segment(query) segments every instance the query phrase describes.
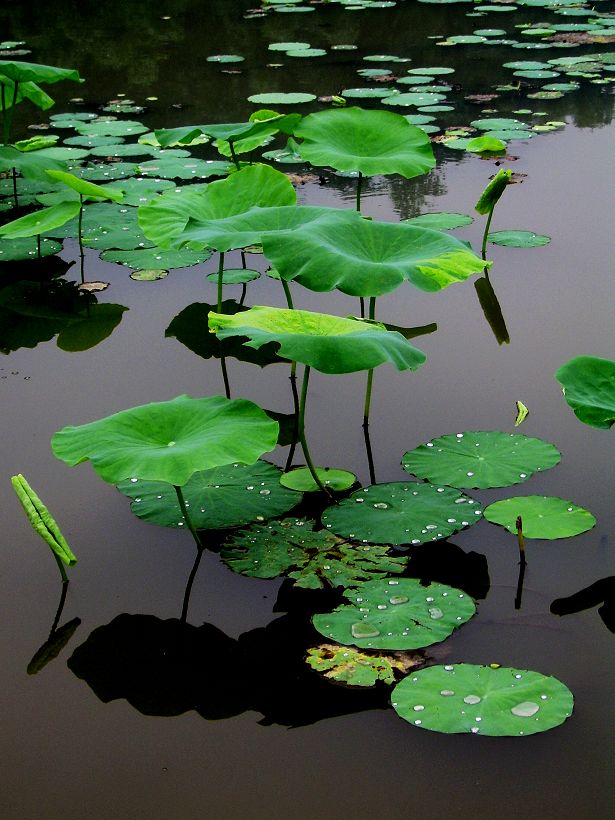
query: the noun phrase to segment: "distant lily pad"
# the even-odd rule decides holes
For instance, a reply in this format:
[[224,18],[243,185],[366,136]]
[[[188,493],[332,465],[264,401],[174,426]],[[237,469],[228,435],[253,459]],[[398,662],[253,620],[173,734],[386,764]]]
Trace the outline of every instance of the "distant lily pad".
[[90,136],[121,136],[138,135],[146,132],[149,129],[141,123],[136,121],[126,120],[101,119],[92,121],[81,122],[77,124],[76,129],[80,134]]
[[380,544],[415,545],[445,538],[477,522],[482,514],[480,506],[475,500],[450,487],[439,486],[409,482],[393,482],[374,485],[359,490],[322,514],[322,521],[326,528],[341,536],[358,539]]
[[298,587],[317,589],[326,586],[348,586],[364,580],[379,579],[388,574],[402,572],[407,559],[387,556],[387,549],[379,546],[350,544],[326,531],[314,531],[312,523],[303,519],[285,519],[264,524],[255,524],[239,533],[226,542],[221,552],[221,557],[230,568],[244,575],[261,578],[273,578],[283,574],[293,579]]
[[298,104],[311,102],[316,99],[316,95],[310,93],[294,92],[273,92],[271,93],[261,93],[252,95],[247,98],[249,102],[268,105],[291,104]]
[[517,230],[519,231],[510,230],[512,231],[499,231],[488,234],[488,241],[496,245],[524,248],[543,246],[549,244],[551,240],[550,236],[537,234],[531,231]]
[[415,672],[402,680],[392,692],[392,704],[400,717],[421,728],[446,733],[470,733],[491,736],[521,736],[546,731],[560,725],[572,714],[574,699],[569,689],[557,679],[537,672],[512,668],[483,666],[467,664],[451,664],[440,666],[431,666]]
[[383,100],[383,104],[393,106],[397,106],[401,107],[406,106],[429,106],[440,102],[445,99],[445,94],[412,92],[408,92],[389,96]]
[[345,597],[351,601],[351,605],[341,605],[330,613],[316,614],[311,620],[319,633],[344,645],[354,645],[364,649],[418,649],[444,640],[474,615],[476,610],[474,602],[468,595],[457,589],[435,582],[425,586],[416,578],[400,578],[369,581],[344,592]]
[[[315,492],[321,489],[316,483],[310,471],[307,467],[301,467],[282,474],[280,479],[280,483],[287,488],[302,492]],[[329,468],[316,468],[317,474],[322,484],[336,491],[342,491],[350,488],[357,480],[356,475],[346,470]]]
[[[231,268],[227,269],[224,269],[222,278],[223,284],[245,284],[251,281],[258,279],[261,275],[260,271],[246,268]],[[208,274],[207,279],[213,282],[217,282],[219,277],[217,272]]]
[[442,436],[403,455],[402,465],[406,471],[420,478],[461,488],[488,488],[510,486],[525,481],[535,472],[552,468],[559,463],[561,455],[553,445],[540,439],[496,431],[467,432]]
[[404,222],[411,224],[434,229],[435,230],[450,230],[471,224],[474,219],[468,215],[459,213],[437,212],[424,214],[404,220]]
[[167,277],[169,273],[169,271],[165,269],[136,269],[130,274],[130,278],[136,281],[157,281]]
[[206,62],[219,63],[236,63],[244,61],[246,59],[244,57],[239,55],[233,54],[221,54],[219,55],[211,55],[206,57]]
[[516,521],[519,515],[522,519],[522,529],[526,538],[530,538],[551,540],[574,536],[592,529],[597,521],[589,511],[561,498],[542,496],[521,496],[495,502],[487,507],[484,511],[485,518],[489,521],[504,527],[512,533],[517,533]]
[[[222,529],[241,526],[257,520],[263,520],[284,514],[297,504],[301,497],[295,492],[281,487],[279,482],[281,470],[268,462],[260,460],[250,465],[236,463],[194,473],[182,490],[192,520],[197,529]],[[132,499],[131,510],[138,517],[153,525],[177,528],[184,527],[185,523],[173,485],[161,482],[129,479],[118,484],[117,490]]]
[[274,51],[283,51],[294,50],[307,49],[311,47],[310,43],[302,42],[276,42],[268,45],[268,49]]
[[580,356],[569,360],[556,371],[555,377],[562,386],[566,401],[581,422],[600,429],[609,429],[615,422],[615,361],[591,356]]

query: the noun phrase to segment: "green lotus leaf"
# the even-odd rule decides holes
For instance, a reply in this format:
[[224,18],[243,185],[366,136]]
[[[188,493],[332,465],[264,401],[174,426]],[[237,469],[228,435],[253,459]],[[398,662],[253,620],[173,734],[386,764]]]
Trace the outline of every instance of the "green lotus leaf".
[[148,128],[138,121],[124,120],[119,120],[112,118],[102,118],[93,121],[77,122],[76,129],[78,133],[85,136],[107,136],[122,137],[131,135],[134,136],[147,132]]
[[368,110],[352,107],[322,111],[306,116],[295,131],[295,136],[304,139],[299,148],[303,158],[315,166],[330,166],[339,171],[357,171],[367,176],[396,173],[408,178],[424,174],[436,165],[430,141],[423,131],[411,125],[403,117],[392,112]]
[[56,556],[68,566],[74,565],[77,560],[65,539],[57,523],[47,508],[21,473],[10,478],[13,488],[21,504],[32,527],[44,540]]
[[542,496],[521,496],[498,501],[485,508],[484,515],[487,520],[504,527],[512,533],[517,533],[516,521],[518,517],[522,517],[522,529],[525,537],[530,538],[551,540],[574,536],[592,529],[597,521],[589,511],[561,498]]
[[[133,250],[139,248],[145,248],[152,245],[139,228],[136,211],[132,208],[125,208],[115,204],[100,203],[86,207],[83,222],[82,241],[85,246],[95,248],[100,251],[113,249],[122,250]],[[71,235],[76,235],[76,231]]]
[[298,92],[272,92],[270,93],[261,93],[252,95],[248,97],[248,101],[252,103],[280,105],[299,104],[311,102],[316,99],[316,95],[310,93]]
[[443,641],[475,614],[476,609],[473,600],[460,590],[435,582],[424,586],[420,580],[412,578],[371,580],[343,593],[352,604],[339,606],[333,612],[313,615],[312,622],[319,633],[344,645],[354,645],[364,649],[417,649]]
[[486,152],[493,153],[499,153],[506,150],[506,144],[503,140],[487,134],[483,136],[470,139],[465,149],[474,153],[482,153]]
[[[139,208],[139,223],[146,235],[162,247],[168,246],[175,241],[187,241],[186,228],[190,220],[195,231],[198,224],[208,238],[208,228],[214,237],[217,230],[232,237],[234,228],[228,226],[229,221],[255,208],[261,209],[281,206],[285,207],[296,204],[296,192],[287,176],[269,166],[257,164],[243,169],[222,180],[209,184],[203,192],[195,193],[188,190],[179,195],[169,193]],[[214,247],[198,234],[195,238],[204,246]],[[228,250],[228,247],[215,247],[219,250]],[[244,244],[252,244],[252,239]]]
[[615,361],[591,356],[580,356],[570,360],[559,368],[554,375],[562,387],[566,401],[579,419],[584,423],[600,429],[609,429],[615,422]]
[[[310,471],[307,467],[299,467],[283,474],[280,478],[280,482],[282,486],[301,492],[316,492],[321,489],[316,483]],[[357,479],[356,475],[346,470],[331,468],[316,468],[316,472],[322,484],[334,491],[342,491],[348,489],[355,483]]]
[[45,173],[47,169],[55,169],[60,170],[66,166],[63,163],[52,159],[38,156],[39,152],[22,152],[12,146],[4,145],[0,147],[0,172],[11,172],[15,169],[21,174],[28,179],[44,181],[48,183],[49,181]]
[[503,130],[507,131],[518,130],[527,130],[526,124],[514,118],[482,118],[484,119],[475,120],[470,123],[471,127],[481,130],[486,131]]
[[[222,279],[223,284],[245,284],[260,278],[261,272],[255,269],[241,268],[228,268],[223,270]],[[217,282],[219,278],[219,274],[216,272],[208,274],[207,279],[213,282]]]
[[280,356],[303,363],[324,373],[346,373],[372,369],[385,362],[392,362],[398,370],[417,369],[427,360],[425,354],[410,345],[401,334],[387,330],[383,325],[318,313],[299,310],[290,310],[264,306],[254,306],[245,312],[231,316],[211,312],[209,316],[209,328],[221,339],[236,336],[249,337],[246,345],[257,349],[269,342],[277,342],[280,346],[278,352]]
[[383,99],[383,105],[406,107],[411,106],[422,107],[435,105],[446,99],[444,94],[427,92],[422,90],[418,92],[406,92],[396,95],[390,95]]
[[445,538],[477,522],[482,514],[480,506],[475,500],[449,487],[407,482],[393,482],[369,486],[359,490],[322,514],[322,521],[326,528],[341,536],[366,540],[371,543],[401,545],[416,545]]
[[51,84],[65,80],[71,80],[78,83],[83,82],[77,70],[19,61],[15,62],[7,60],[0,60],[0,74],[17,83],[30,82],[38,84],[43,83]]
[[412,74],[423,75],[441,75],[454,73],[455,69],[448,67],[427,67],[425,68],[420,67],[416,68],[408,69],[406,73],[412,75]]
[[492,210],[504,191],[506,187],[509,183],[513,172],[509,169],[501,169],[490,181],[482,193],[474,209],[480,214],[487,214]]
[[259,120],[240,123],[184,126],[177,128],[156,130],[155,136],[161,146],[165,147],[175,143],[185,144],[190,143],[198,136],[205,135],[215,140],[235,141],[239,139],[254,138],[264,135],[271,135],[280,131],[291,134],[301,115],[294,114],[284,115],[278,113],[264,121]]
[[27,139],[17,141],[12,145],[22,152],[36,151],[44,148],[53,147],[59,139],[59,136],[50,134],[48,135],[36,135]]
[[90,460],[94,469],[104,480],[115,484],[132,477],[184,486],[195,472],[239,461],[249,464],[274,447],[277,441],[278,427],[259,407],[246,400],[231,400],[220,397],[196,398],[183,395],[169,401],[153,403],[124,410],[103,419],[79,426],[67,427],[52,436],[52,450],[57,457],[71,466]]
[[[94,146],[90,148],[89,153],[91,156],[104,158],[111,157],[138,157],[142,156],[157,157],[161,156],[161,152],[156,148],[139,142],[135,143],[110,143],[105,142],[100,145]],[[181,155],[188,155],[188,151]]]
[[[4,262],[17,261],[36,258],[39,256],[39,250],[35,236],[26,238],[5,240],[0,239],[0,262]],[[56,254],[62,250],[62,244],[46,238],[42,238],[40,244],[40,256],[44,257]]]
[[221,161],[197,159],[193,157],[183,158],[160,156],[162,157],[139,163],[137,167],[137,172],[144,176],[183,180],[204,179],[214,176],[223,176],[229,173],[234,167],[232,163]]
[[111,180],[120,179],[127,177],[134,176],[136,169],[135,164],[130,162],[111,162],[109,163],[89,163],[85,165],[77,167],[71,167],[75,175],[81,179],[107,182]]
[[437,231],[403,223],[386,223],[360,219],[341,226],[335,221],[316,222],[303,228],[301,232],[285,232],[263,237],[263,250],[283,279],[296,281],[308,288],[317,291],[329,291],[336,288],[347,294],[358,296],[378,296],[391,291],[407,280],[424,291],[438,291],[456,282],[463,281],[489,264],[478,258],[458,239]]
[[0,227],[0,237],[6,239],[22,238],[35,236],[52,230],[74,218],[79,212],[81,207],[79,201],[65,201],[53,206],[39,210],[8,223]]
[[54,99],[47,94],[34,82],[19,82],[17,86],[17,94],[15,97],[15,83],[7,77],[0,75],[0,86],[4,87],[5,105],[6,110],[12,108],[14,98],[17,105],[26,99],[42,110],[47,110],[52,107],[55,103]]
[[[165,179],[152,179],[141,177],[131,177],[111,184],[115,191],[120,191],[123,195],[122,204],[137,207],[157,197],[161,191],[170,190],[177,191],[176,185],[173,181]],[[102,185],[101,187],[104,191],[108,185]]]
[[115,202],[121,202],[123,198],[122,192],[118,189],[107,186],[103,187],[84,180],[70,173],[61,171],[49,170],[46,172],[49,177],[62,183],[82,196],[88,199],[102,200],[111,200]]
[[166,278],[170,272],[165,269],[155,269],[152,268],[148,269],[141,269],[133,270],[129,277],[136,281],[157,281]]
[[379,680],[391,686],[402,675],[408,674],[411,669],[424,665],[423,655],[399,652],[383,653],[364,653],[353,647],[330,644],[322,644],[316,647],[308,648],[306,662],[314,671],[322,673],[325,678],[352,687],[374,687]]
[[90,150],[71,146],[57,146],[55,145],[44,148],[37,149],[36,154],[37,158],[47,160],[51,159],[75,164],[79,161],[84,159],[89,156]]
[[549,236],[537,234],[531,231],[515,230],[509,231],[499,231],[488,234],[488,241],[493,244],[505,246],[525,248],[543,246],[549,244],[551,240]]
[[399,93],[395,88],[391,87],[379,86],[381,87],[365,87],[345,88],[340,92],[342,97],[350,99],[359,99],[368,98],[381,99],[387,96]]
[[222,548],[221,557],[230,568],[239,573],[258,578],[273,578],[283,574],[293,579],[298,587],[317,589],[326,586],[347,586],[360,581],[383,577],[387,574],[401,572],[406,564],[406,558],[393,558],[387,555],[387,549],[376,546],[350,544],[323,530],[314,532],[311,523],[303,519],[286,519],[265,524],[255,524],[230,538]]
[[400,717],[421,728],[446,733],[471,733],[492,736],[517,736],[530,735],[549,730],[561,724],[572,714],[574,699],[569,689],[556,678],[527,670],[466,664],[450,664],[441,666],[431,666],[413,673],[398,684],[392,692],[392,704]]
[[407,224],[430,228],[434,230],[450,230],[471,224],[474,219],[469,215],[458,213],[438,212],[422,214],[403,221]]
[[[301,497],[297,493],[282,487],[279,482],[281,470],[269,463],[260,460],[253,464],[247,465],[238,462],[194,473],[182,490],[194,526],[198,529],[223,529],[241,526],[257,520],[261,521],[286,513],[299,502]],[[117,484],[117,490],[132,499],[131,510],[138,517],[149,523],[167,527],[180,528],[186,525],[174,488],[167,483],[129,479]]]
[[553,445],[540,439],[496,431],[467,432],[442,436],[403,455],[402,465],[406,471],[419,478],[460,488],[488,488],[510,486],[527,480],[534,472],[549,469],[559,463],[561,455]]
[[220,55],[211,55],[205,58],[207,62],[226,63],[232,63],[241,62],[246,59],[242,56],[234,54],[222,54]]
[[68,352],[75,352],[87,350],[98,344],[110,335],[121,321],[123,314],[128,308],[122,305],[106,303],[99,303],[90,305],[88,315],[84,315],[80,319],[72,320],[60,331],[57,340],[58,348]]
[[284,51],[292,50],[297,51],[301,49],[306,49],[311,47],[311,43],[301,42],[275,42],[268,45],[268,49],[274,51]]
[[100,256],[104,261],[121,264],[134,270],[140,270],[160,268],[169,269],[188,267],[204,262],[212,255],[208,250],[194,251],[188,249],[176,250],[168,250],[157,247],[134,250],[106,250]]

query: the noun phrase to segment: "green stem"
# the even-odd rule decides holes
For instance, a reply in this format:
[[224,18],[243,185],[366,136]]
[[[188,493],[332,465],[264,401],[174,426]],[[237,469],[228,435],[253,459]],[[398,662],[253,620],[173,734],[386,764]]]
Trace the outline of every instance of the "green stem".
[[219,257],[218,277],[217,284],[217,312],[222,313],[223,282],[224,264],[224,252],[220,252]]
[[516,523],[517,535],[520,558],[520,562],[523,566],[526,564],[525,551],[525,541],[522,528],[522,520],[521,516],[516,518]]
[[180,619],[182,623],[186,623],[187,619],[189,603],[192,588],[201,560],[204,550],[202,549],[198,549],[194,564],[191,570],[186,587],[182,606],[182,610]]
[[14,86],[12,104],[10,108],[6,111],[4,99],[4,85],[3,88],[3,93],[2,97],[3,105],[3,142],[6,146],[9,143],[10,131],[12,123],[13,114],[17,99],[18,87],[19,83],[15,82]]
[[361,195],[362,183],[363,177],[360,171],[357,182],[356,201],[356,209],[360,214],[361,210]]
[[238,159],[235,153],[233,142],[232,140],[229,140],[229,146],[232,160],[238,171],[240,168],[240,164]]
[[65,583],[63,580],[60,600],[52,625],[49,636],[49,638],[52,638],[58,626],[66,600],[68,585],[68,578]]
[[[363,425],[365,429],[368,426],[373,382],[374,370],[372,369],[368,371],[364,408]],[[375,313],[376,297],[370,297],[369,302],[369,320],[375,320]]]
[[14,166],[12,169],[13,195],[14,197],[14,208],[17,209],[18,207],[18,203],[17,180],[17,176],[16,169]]
[[220,361],[223,380],[224,383],[225,395],[227,399],[231,398],[230,386],[226,364],[226,357],[222,354],[220,357]]
[[78,237],[80,256],[80,265],[81,279],[82,285],[85,281],[84,272],[84,251],[82,237],[83,209],[83,195],[80,194],[80,208],[78,220]]
[[304,365],[304,371],[299,408],[299,413],[298,432],[307,466],[315,482],[321,491],[331,497],[331,493],[322,483],[318,475],[310,455],[305,436],[305,410],[308,387],[310,372],[310,366]]
[[486,256],[487,240],[488,234],[492,219],[495,206],[495,203],[493,204],[489,212],[483,236],[481,251],[481,254],[483,261],[486,261]]
[[181,511],[183,516],[199,550],[203,550],[204,546],[200,538],[188,512],[183,494],[181,488],[177,485],[173,485],[175,489]]
[[62,578],[62,582],[64,585],[68,584],[69,580],[64,567],[63,563],[59,557],[54,553],[52,553],[55,560],[57,564]]
[[[282,278],[280,280],[282,284],[288,307],[290,310],[294,310],[294,306],[288,282]],[[296,369],[296,364],[294,361],[293,365]]]

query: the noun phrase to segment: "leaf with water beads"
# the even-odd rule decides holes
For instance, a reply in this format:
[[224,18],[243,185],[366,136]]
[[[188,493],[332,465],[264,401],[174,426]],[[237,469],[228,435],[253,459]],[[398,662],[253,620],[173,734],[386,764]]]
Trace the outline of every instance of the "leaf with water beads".
[[345,645],[354,645],[364,649],[418,649],[444,640],[473,616],[476,610],[474,601],[462,591],[436,582],[426,585],[413,578],[370,580],[344,592],[345,597],[351,601],[351,605],[341,605],[330,613],[317,614],[312,619],[315,628],[323,635]]
[[374,687],[379,680],[390,686],[402,676],[407,674],[413,669],[423,665],[425,661],[423,654],[406,652],[362,652],[355,648],[336,644],[321,644],[308,649],[306,662],[313,670],[322,674],[325,678],[350,687]]
[[[6,240],[0,240],[0,262],[18,261],[36,258],[39,256],[39,249],[36,237],[30,237]],[[62,244],[45,237],[41,239],[40,245],[40,257],[50,256],[59,253],[62,249]]]
[[409,482],[394,482],[374,485],[359,490],[322,514],[322,521],[326,528],[341,536],[360,539],[379,544],[415,545],[445,538],[477,522],[482,514],[480,506],[475,500],[452,488]]
[[[280,486],[280,469],[270,463],[260,460],[251,465],[236,463],[194,473],[182,490],[191,519],[197,529],[222,529],[241,526],[257,520],[263,520],[285,514],[300,501],[301,495]],[[117,484],[117,490],[132,499],[131,510],[138,518],[155,525],[176,528],[184,527],[185,523],[174,488],[167,483],[129,479]]]
[[430,228],[434,230],[450,230],[468,225],[473,222],[473,218],[469,215],[458,213],[438,212],[422,214],[402,221],[410,224]]
[[141,271],[155,269],[174,269],[194,266],[205,261],[212,255],[209,250],[193,251],[188,249],[174,250],[169,250],[157,247],[150,248],[119,250],[106,250],[100,255],[103,261],[120,264],[132,269]]
[[512,230],[510,231],[499,231],[488,234],[488,241],[493,244],[512,247],[526,248],[544,246],[550,243],[551,239],[549,236],[537,234],[532,231]]
[[135,136],[147,132],[148,128],[141,123],[136,121],[101,118],[98,120],[90,120],[83,122],[77,122],[76,129],[79,134],[86,136],[116,136],[114,137]]
[[300,519],[284,519],[267,525],[255,524],[232,537],[224,546],[221,552],[222,559],[233,570],[252,577],[271,578],[284,574],[295,580],[296,586],[313,589],[321,588],[326,585],[346,587],[359,581],[383,577],[388,574],[402,572],[407,559],[388,556],[386,548],[362,544],[351,544],[323,530],[313,531],[313,523]]
[[526,538],[553,540],[561,538],[572,537],[592,529],[596,523],[595,517],[587,510],[567,500],[558,497],[536,496],[521,496],[495,502],[487,507],[484,511],[485,518],[492,523],[505,527],[510,533],[517,533],[517,519],[521,516],[523,533]]
[[571,359],[557,370],[554,376],[561,385],[566,401],[581,422],[600,429],[609,429],[615,422],[615,361],[592,356],[580,356]]
[[492,736],[521,736],[546,731],[560,725],[572,714],[574,699],[569,689],[556,678],[527,670],[466,664],[452,664],[440,666],[431,666],[413,673],[398,684],[392,694],[392,705],[400,717],[421,728],[446,733],[471,733]]
[[226,176],[234,167],[233,163],[224,161],[204,160],[192,157],[184,158],[163,156],[141,163],[136,168],[137,173],[144,176],[186,180],[197,179],[205,179],[215,176]]
[[523,482],[536,472],[554,467],[559,463],[561,455],[553,445],[540,439],[496,431],[467,432],[443,436],[420,446],[404,455],[402,465],[406,471],[434,483],[441,483],[461,488],[488,488],[509,486]]
[[[283,474],[280,479],[282,486],[301,492],[315,492],[321,489],[315,482],[311,472],[307,467],[299,467]],[[316,468],[316,472],[322,484],[334,491],[342,491],[350,488],[357,480],[356,475],[346,470],[331,468]]]

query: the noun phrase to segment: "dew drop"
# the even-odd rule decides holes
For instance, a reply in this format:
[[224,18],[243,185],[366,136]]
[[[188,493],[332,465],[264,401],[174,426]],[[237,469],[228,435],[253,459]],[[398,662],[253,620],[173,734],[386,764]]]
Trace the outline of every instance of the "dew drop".
[[454,670],[454,666],[452,665],[446,665],[443,667],[445,671],[452,671]]
[[131,478],[130,481],[133,483],[135,483],[139,480],[136,478]]
[[471,732],[476,734],[477,733],[479,732],[479,727],[472,727],[471,730]]
[[415,711],[423,711],[425,708],[425,706],[421,704],[418,704],[413,707],[414,712]]
[[262,495],[266,496],[270,494],[271,491],[268,489],[263,489],[259,491],[259,494]]
[[359,497],[355,499],[355,503],[362,503],[364,502],[364,498],[360,497]]
[[426,601],[426,602],[430,603],[434,601],[434,598],[431,596],[430,596],[425,599]]
[[471,477],[475,474],[471,471],[469,471],[465,474],[469,477]]
[[528,475],[524,473],[520,473],[519,476],[521,478],[526,478],[527,476]]
[[536,714],[539,710],[539,705],[535,703],[531,702],[523,702],[511,708],[511,713],[517,716],[522,717],[531,717]]
[[359,639],[377,637],[380,635],[380,631],[370,624],[365,622],[353,623],[351,627],[351,633],[353,637]]
[[374,508],[379,509],[388,509],[388,504],[384,502],[378,502],[373,504]]
[[440,691],[440,695],[446,697],[454,696],[455,692],[453,690],[445,689]]
[[414,721],[415,725],[421,725],[422,723],[422,721],[420,720],[416,720]]
[[434,607],[430,607],[429,610],[430,617],[435,620],[436,619],[441,619],[444,615],[444,614],[440,608]]
[[392,605],[396,605],[401,604],[408,602],[409,598],[406,596],[401,595],[397,596],[394,596],[389,599],[389,601]]
[[398,585],[400,581],[392,579],[388,581],[389,586],[390,585]]
[[246,489],[249,490],[253,490],[254,488],[254,486],[253,485],[250,485],[246,486]]
[[383,604],[380,604],[376,606],[378,610],[383,610],[387,608],[387,605]]
[[466,704],[473,705],[477,704],[481,702],[481,698],[479,696],[470,694],[470,695],[465,696],[463,699]]

